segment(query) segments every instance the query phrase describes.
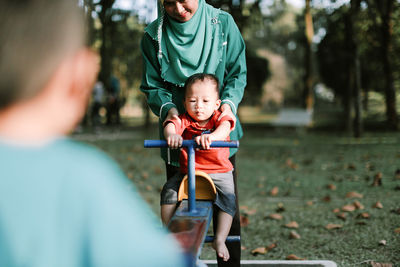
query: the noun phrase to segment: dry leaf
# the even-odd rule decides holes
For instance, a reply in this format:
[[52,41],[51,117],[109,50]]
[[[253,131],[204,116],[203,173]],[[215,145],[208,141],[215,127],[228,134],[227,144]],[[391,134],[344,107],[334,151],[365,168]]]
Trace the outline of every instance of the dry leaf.
[[360,210],[363,209],[364,209],[364,207],[359,201],[355,201],[353,204],[355,208]]
[[341,219],[344,220],[346,220],[347,213],[341,212],[342,213],[338,213],[336,216]]
[[300,239],[301,237],[297,232],[293,230],[294,231],[290,231],[290,233],[289,237],[292,239]]
[[267,248],[268,251],[273,249],[273,248],[277,247],[277,244],[275,243],[271,243],[273,244],[270,244]]
[[346,195],[346,198],[363,198],[363,195],[357,192],[353,191],[350,192],[349,191]]
[[311,206],[315,203],[312,201],[307,201],[306,204],[307,206]]
[[326,196],[322,199],[324,202],[330,202],[331,201],[331,197],[328,195]]
[[354,205],[350,204],[349,204],[347,205],[346,205],[341,208],[343,211],[350,212],[354,211],[356,209]]
[[248,247],[242,246],[241,245],[241,250],[246,250],[247,248]]
[[295,255],[295,254],[291,254],[287,256],[286,259],[287,260],[305,260],[305,258],[301,258]]
[[393,264],[391,263],[380,263],[372,261],[371,262],[371,266],[374,267],[393,267]]
[[333,191],[336,190],[336,185],[332,184],[328,184],[327,187],[328,189]]
[[278,194],[279,190],[279,189],[276,185],[275,188],[274,186],[270,192],[271,197],[272,196],[276,196]]
[[289,222],[289,223],[285,225],[285,227],[290,228],[298,228],[299,226],[297,222],[295,221],[291,221],[293,222]]
[[162,174],[163,173],[163,169],[159,166],[156,166],[154,169],[154,173],[157,174]]
[[148,179],[149,175],[148,172],[144,171],[141,173],[142,178],[144,179]]
[[298,165],[294,163],[293,162],[291,158],[288,158],[286,161],[286,166],[288,166],[290,168],[295,170],[298,169]]
[[251,253],[251,254],[255,256],[255,255],[262,254],[266,254],[268,251],[266,247],[259,247],[257,248],[252,250]]
[[283,218],[283,216],[282,215],[277,213],[272,213],[274,214],[270,214],[268,217],[275,220],[282,220]]
[[395,233],[400,234],[400,226],[398,229],[397,227],[394,231]]
[[151,185],[146,185],[146,190],[148,191],[152,191],[153,189]]
[[374,176],[374,180],[372,186],[381,186],[382,184],[382,180],[383,176],[381,172],[379,172]]
[[364,212],[360,214],[356,217],[358,218],[369,219],[370,218],[370,214],[366,212]]
[[341,224],[328,224],[324,227],[329,230],[335,229],[339,229],[343,227]]
[[249,215],[254,215],[256,213],[256,209],[253,209],[245,211],[246,214]]
[[338,208],[336,208],[332,211],[335,213],[341,212],[340,211],[340,209]]
[[378,201],[371,207],[381,209],[383,208],[383,206],[380,201]]
[[240,225],[241,227],[245,227],[249,225],[249,220],[247,216],[241,215],[240,216]]

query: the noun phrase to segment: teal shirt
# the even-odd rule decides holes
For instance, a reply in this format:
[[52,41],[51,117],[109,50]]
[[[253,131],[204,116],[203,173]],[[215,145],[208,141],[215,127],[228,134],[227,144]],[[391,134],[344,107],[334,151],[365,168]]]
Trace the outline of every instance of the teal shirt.
[[[246,82],[247,70],[245,56],[245,45],[239,30],[236,25],[231,15],[223,11],[207,5],[206,7],[212,12],[217,19],[218,23],[210,23],[213,31],[213,36],[217,35],[221,38],[214,38],[221,44],[218,44],[221,50],[219,54],[219,58],[213,58],[212,61],[217,62],[217,66],[215,74],[221,82],[220,96],[222,103],[226,103],[230,105],[234,114],[237,113],[238,106],[242,99]],[[146,94],[148,104],[153,113],[160,118],[159,126],[160,132],[160,138],[164,140],[163,133],[162,124],[170,108],[176,107],[180,114],[184,113],[183,99],[184,91],[182,86],[167,81],[161,78],[161,67],[159,59],[157,57],[158,46],[157,35],[157,19],[147,27],[141,43],[141,47],[143,58],[143,76],[140,90]],[[238,119],[236,126],[230,135],[231,140],[239,140],[243,134],[242,127]],[[178,153],[171,155],[172,165],[177,165]],[[162,157],[166,160],[165,149],[162,153]],[[237,149],[231,149],[231,156],[235,153]]]
[[141,198],[131,182],[127,179],[117,165],[103,153],[91,147],[66,139],[58,139],[44,146],[34,147],[18,146],[0,142],[0,160],[1,164],[0,187],[0,266],[64,267],[113,266],[183,266],[183,260],[178,246],[162,227],[147,205]]

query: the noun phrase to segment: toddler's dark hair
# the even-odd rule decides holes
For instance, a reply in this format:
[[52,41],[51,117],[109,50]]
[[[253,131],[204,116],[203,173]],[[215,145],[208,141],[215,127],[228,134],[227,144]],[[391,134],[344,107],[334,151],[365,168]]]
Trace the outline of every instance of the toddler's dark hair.
[[185,94],[186,96],[186,92],[189,87],[198,81],[203,81],[208,80],[215,84],[215,89],[219,98],[219,80],[215,75],[206,73],[198,73],[191,75],[186,81],[184,86]]

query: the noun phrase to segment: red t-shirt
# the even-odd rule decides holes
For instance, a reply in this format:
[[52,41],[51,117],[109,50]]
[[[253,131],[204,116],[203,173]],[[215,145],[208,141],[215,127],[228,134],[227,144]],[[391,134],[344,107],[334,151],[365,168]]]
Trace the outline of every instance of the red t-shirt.
[[[207,150],[199,149],[195,151],[195,169],[208,173],[224,173],[232,170],[233,166],[229,159],[229,148],[211,148]],[[190,140],[197,136],[198,136],[207,131],[213,131],[223,122],[228,120],[231,124],[231,130],[233,130],[234,122],[229,116],[224,116],[218,121],[221,111],[216,111],[205,126],[201,126],[186,113],[179,116],[181,120],[181,125],[174,119],[166,121],[164,125],[170,122],[174,124],[176,131],[176,133],[182,136],[184,140]],[[187,149],[183,147],[180,154],[180,168],[182,173],[187,173],[187,163],[188,158]],[[222,141],[229,141],[229,135],[226,140],[219,140]]]

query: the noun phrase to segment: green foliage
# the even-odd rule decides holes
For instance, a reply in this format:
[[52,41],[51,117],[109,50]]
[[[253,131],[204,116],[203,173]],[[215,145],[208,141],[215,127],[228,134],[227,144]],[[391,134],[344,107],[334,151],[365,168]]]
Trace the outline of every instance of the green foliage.
[[[318,11],[326,17],[326,35],[318,46],[317,57],[319,65],[319,71],[322,81],[334,90],[338,96],[344,97],[347,86],[347,71],[350,64],[351,56],[348,54],[350,50],[346,34],[350,25],[346,25],[346,20],[349,15],[349,6],[343,6],[330,14],[325,10]],[[363,90],[383,92],[385,83],[381,81],[384,76],[382,60],[382,38],[381,27],[382,21],[380,20],[375,5],[362,5],[362,7],[357,17],[355,27],[357,30],[355,38],[357,42],[358,50],[361,63],[361,82]],[[394,56],[400,49],[400,25],[397,18],[400,16],[400,9],[395,7],[393,17],[393,49],[391,58],[393,66],[394,76],[399,78],[400,72],[400,62],[398,58]],[[395,86],[399,89],[399,83]]]

